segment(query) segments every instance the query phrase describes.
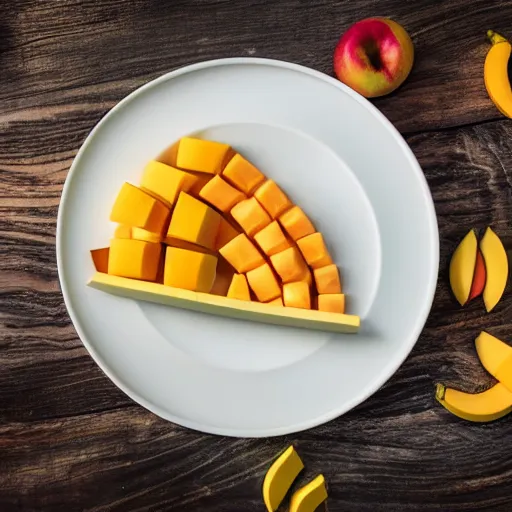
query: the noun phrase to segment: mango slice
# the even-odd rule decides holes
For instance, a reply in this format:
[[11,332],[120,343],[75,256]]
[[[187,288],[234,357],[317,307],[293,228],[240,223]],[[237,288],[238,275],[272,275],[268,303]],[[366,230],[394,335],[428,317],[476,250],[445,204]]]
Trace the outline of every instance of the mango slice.
[[449,388],[439,383],[436,388],[436,399],[449,411],[455,415],[463,419],[474,422],[486,422],[495,420],[500,418],[512,411],[512,392],[508,388],[499,382],[489,389],[483,392],[475,394],[467,393]]
[[217,174],[221,172],[232,155],[231,147],[227,144],[188,137],[183,137],[180,141],[177,152],[177,167],[182,169],[211,174]]
[[217,234],[215,240],[215,250],[217,251],[228,243],[241,233],[227,220],[223,217],[221,217],[219,226]]
[[268,512],[275,512],[278,508],[293,483],[300,472],[304,467],[303,463],[293,446],[290,446],[285,452],[278,457],[266,473],[263,485],[263,498]]
[[268,214],[254,197],[244,200],[235,205],[231,210],[231,215],[235,220],[250,237],[254,236],[258,232],[270,224],[271,220],[270,216]]
[[475,343],[478,356],[482,364],[487,371],[500,382],[506,386],[508,390],[512,392],[512,347],[495,337],[483,331],[477,338]]
[[265,180],[265,176],[253,165],[239,154],[235,154],[226,166],[221,176],[228,181],[232,185],[248,196]]
[[294,493],[291,498],[290,505],[290,512],[313,512],[326,500],[328,496],[323,475],[319,475],[313,480]]
[[247,279],[252,290],[260,302],[267,302],[281,296],[281,290],[278,282],[269,264],[266,263],[246,273]]
[[319,311],[323,311],[335,313],[345,313],[345,295],[339,293],[337,294],[322,294],[318,295],[317,300],[317,306]]
[[101,248],[90,251],[94,266],[97,272],[102,272],[107,273],[108,271],[109,247]]
[[329,265],[333,263],[325,244],[321,233],[317,232],[297,240],[297,244],[308,265],[314,269],[317,269]]
[[234,274],[226,297],[239,300],[251,301],[250,292],[246,276],[243,274]]
[[162,250],[161,245],[138,240],[124,239],[112,239],[109,252],[108,269],[109,274],[117,276],[148,281],[155,281],[158,273]]
[[295,241],[308,235],[312,234],[316,231],[310,220],[298,206],[295,206],[280,216],[278,220],[290,237]]
[[218,231],[221,218],[220,214],[207,205],[189,195],[188,193],[181,192],[173,212],[167,233],[168,237],[175,238],[196,244],[211,250],[215,249],[215,241]]
[[254,235],[254,239],[262,250],[267,256],[271,256],[284,250],[292,246],[290,242],[284,234],[278,222],[274,221]]
[[264,264],[265,260],[253,244],[244,233],[241,233],[224,246],[219,250],[220,254],[233,266],[238,273],[245,273],[256,268]]
[[164,280],[164,285],[199,292],[209,293],[213,285],[216,275],[217,257],[212,255],[173,247],[167,247],[165,259]]
[[246,198],[244,194],[229,184],[218,175],[212,178],[200,191],[199,195],[202,199],[222,212],[225,213],[229,212],[235,205]]
[[181,191],[188,192],[199,179],[193,175],[157,161],[150,161],[144,169],[141,181],[141,188],[170,207],[175,203]]
[[339,273],[337,266],[332,264],[314,270],[313,272],[317,291],[320,294],[341,294],[341,285]]
[[288,283],[283,285],[283,302],[286,307],[290,307],[304,309],[311,309],[311,298],[308,284],[304,281]]
[[280,215],[293,206],[293,205],[286,195],[273,180],[267,180],[254,191],[254,196],[263,207],[272,219],[277,219]]
[[297,247],[293,246],[270,257],[271,264],[281,279],[283,283],[303,280],[308,270],[307,266],[300,252]]
[[464,305],[467,301],[469,297],[473,280],[474,273],[477,254],[477,239],[474,230],[470,230],[458,246],[453,254],[450,264],[450,285],[455,296],[460,305]]
[[149,194],[137,187],[128,183],[124,183],[115,201],[110,217],[111,221],[130,226],[139,227],[155,233],[162,233],[167,225],[170,212],[169,208]]
[[484,302],[487,312],[490,312],[497,304],[500,300],[502,296],[506,286],[508,278],[508,263],[507,254],[500,239],[492,229],[488,227],[480,243],[480,247],[485,263],[487,278],[483,295]]

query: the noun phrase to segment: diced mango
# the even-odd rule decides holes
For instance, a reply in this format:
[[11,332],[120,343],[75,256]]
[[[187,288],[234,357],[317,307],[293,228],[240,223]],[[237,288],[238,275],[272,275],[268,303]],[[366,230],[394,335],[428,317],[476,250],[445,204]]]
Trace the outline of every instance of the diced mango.
[[228,243],[241,233],[228,221],[228,220],[221,216],[218,232],[215,241],[215,250],[217,251]]
[[235,154],[235,155],[226,166],[222,174],[222,177],[245,194],[249,195],[265,180],[265,176],[253,165],[239,154]]
[[238,273],[244,273],[254,269],[259,266],[265,263],[264,258],[245,234],[241,233],[229,242],[219,250],[220,254],[233,266]]
[[167,247],[165,260],[164,281],[164,285],[200,292],[209,293],[213,286],[216,274],[217,257],[212,255],[173,247]]
[[204,200],[219,210],[225,213],[229,212],[235,205],[246,198],[244,194],[229,184],[219,176],[214,176],[200,191],[199,196]]
[[153,243],[161,243],[163,239],[162,235],[159,233],[153,233],[149,231],[145,230],[141,228],[133,227],[131,230],[131,239],[141,240]]
[[304,281],[283,284],[283,301],[285,306],[304,309],[311,309],[311,303],[310,290],[308,284]]
[[123,239],[130,239],[132,236],[132,228],[133,227],[121,224],[116,227],[116,228],[114,232],[114,238]]
[[212,179],[213,175],[209,174],[192,172],[193,171],[187,171],[196,177],[196,182],[191,188],[188,193],[194,197],[199,198],[200,192],[208,182]]
[[293,246],[270,257],[270,260],[274,269],[284,283],[306,280],[308,269],[300,252],[297,247]]
[[279,218],[280,223],[291,238],[296,241],[299,239],[311,234],[315,232],[315,228],[309,219],[298,206],[295,206],[283,214]]
[[220,214],[207,205],[187,194],[182,192],[179,197],[173,213],[167,234],[168,237],[175,238],[196,244],[211,250],[215,248],[215,241],[218,231],[221,217]]
[[260,302],[267,302],[281,296],[281,290],[278,282],[269,264],[265,262],[264,264],[248,272],[247,273],[247,279],[251,288]]
[[94,266],[96,271],[106,273],[108,272],[109,248],[110,247],[96,249],[90,251]]
[[345,295],[340,293],[334,294],[320,294],[317,299],[318,303],[318,310],[321,311],[337,313],[345,313]]
[[291,247],[291,244],[283,232],[278,222],[274,221],[254,235],[254,239],[267,256],[271,256],[288,248]]
[[318,268],[313,271],[316,285],[316,289],[319,294],[337,294],[341,293],[341,286],[339,272],[337,266],[332,264],[319,268]]
[[212,287],[210,291],[211,294],[221,296],[227,296],[228,291],[232,281],[233,276],[235,272],[233,268],[221,255],[218,259],[215,280]]
[[193,187],[198,180],[196,176],[157,161],[150,161],[146,166],[143,173],[141,183],[141,188],[170,207],[174,205],[181,191],[187,192]]
[[271,221],[270,217],[267,213],[254,197],[244,200],[235,205],[231,210],[231,214],[235,220],[243,229],[251,237],[268,225]]
[[273,306],[281,306],[281,308],[284,304],[283,303],[282,297],[279,297],[275,299],[268,302],[266,303]]
[[169,208],[161,202],[139,188],[128,183],[124,183],[117,197],[110,216],[111,221],[130,226],[139,227],[155,233],[162,233],[166,228],[170,212]]
[[331,257],[328,252],[321,233],[316,233],[312,234],[298,240],[297,243],[306,261],[313,269],[317,269],[329,265],[333,264]]
[[272,218],[275,219],[287,210],[293,206],[290,200],[273,180],[268,180],[258,187],[254,193],[254,196]]
[[221,172],[226,164],[233,154],[229,145],[217,142],[204,140],[188,137],[183,137],[180,141],[177,154],[177,167],[184,169],[211,174],[217,174]]
[[301,276],[297,277],[297,281],[302,281],[306,282],[311,288],[313,280],[312,275],[310,268],[306,265],[305,269]]
[[241,300],[250,301],[251,299],[250,292],[246,276],[243,274],[234,274],[226,297]]
[[124,239],[112,239],[109,252],[108,273],[112,275],[148,281],[154,281],[157,277],[162,250],[161,245],[138,240]]

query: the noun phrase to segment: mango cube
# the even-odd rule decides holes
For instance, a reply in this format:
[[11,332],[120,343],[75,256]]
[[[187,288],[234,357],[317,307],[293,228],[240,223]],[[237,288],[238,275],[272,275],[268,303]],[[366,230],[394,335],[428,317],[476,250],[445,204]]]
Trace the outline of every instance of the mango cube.
[[317,269],[329,265],[333,264],[331,257],[328,252],[321,234],[317,232],[300,239],[296,242],[306,261],[313,269]]
[[238,203],[246,198],[244,194],[229,184],[219,176],[214,176],[200,191],[199,196],[204,200],[222,212],[227,213]]
[[274,269],[284,283],[304,280],[308,269],[300,252],[297,247],[293,246],[285,250],[270,257],[270,260]]
[[260,302],[267,302],[281,296],[281,290],[278,282],[269,264],[265,262],[264,264],[248,272],[247,273],[247,279],[251,288]]
[[337,266],[332,264],[319,268],[318,268],[313,271],[316,285],[316,289],[319,294],[341,294],[341,286],[339,272]]
[[139,227],[155,233],[162,233],[166,228],[170,212],[169,208],[161,202],[139,188],[128,183],[124,183],[115,201],[110,217],[111,221],[130,226]]
[[149,231],[145,230],[141,228],[133,227],[131,230],[131,238],[137,240],[141,240],[153,243],[158,243],[162,242],[163,238],[160,233],[153,233]]
[[298,206],[293,207],[278,218],[280,223],[291,238],[296,241],[301,238],[314,233],[315,229],[310,220]]
[[240,300],[251,301],[250,293],[248,283],[245,275],[241,274],[234,274],[226,297]]
[[311,299],[309,285],[304,281],[297,282],[292,282],[283,285],[283,301],[285,306],[304,309],[311,309]]
[[221,172],[229,159],[233,155],[229,145],[217,142],[204,140],[188,137],[183,137],[179,143],[177,154],[177,168],[211,174],[217,174]]
[[181,191],[188,192],[198,180],[196,176],[157,161],[150,161],[146,166],[143,173],[141,183],[141,188],[170,207],[175,203]]
[[215,250],[217,251],[228,243],[241,233],[237,229],[232,226],[230,222],[221,216],[218,232],[215,241]]
[[114,238],[125,239],[130,239],[132,236],[132,227],[130,226],[119,224],[116,228],[114,232]]
[[109,247],[97,249],[90,251],[94,266],[97,272],[108,273]]
[[207,205],[187,194],[182,192],[179,197],[175,207],[167,233],[167,237],[174,238],[193,243],[210,250],[214,249],[220,222],[220,214]]
[[212,178],[212,174],[196,173],[197,172],[187,171],[196,177],[196,181],[190,189],[188,193],[194,197],[199,198],[200,192],[204,187]]
[[235,154],[235,155],[226,166],[222,174],[223,178],[245,194],[249,195],[265,180],[265,176],[253,165],[239,154]]
[[254,235],[254,239],[267,256],[271,256],[288,248],[291,247],[291,244],[283,232],[278,222],[274,221]]
[[157,277],[162,253],[161,245],[139,240],[123,239],[112,239],[109,252],[108,269],[108,274],[124,277],[149,281],[155,281]]
[[345,295],[340,293],[336,293],[334,294],[320,294],[317,299],[318,303],[318,310],[328,312],[338,313],[345,314]]
[[212,255],[174,247],[168,247],[166,251],[164,275],[164,285],[199,292],[209,293],[214,283],[216,275],[217,257]]
[[251,197],[240,202],[231,209],[231,215],[247,234],[251,237],[265,227],[271,222],[271,218],[254,197]]
[[257,249],[245,234],[241,233],[224,246],[219,250],[220,254],[233,266],[238,273],[245,273],[265,263],[264,259]]
[[275,306],[279,306],[283,307],[284,306],[283,302],[282,297],[279,297],[275,299],[268,302],[266,303],[269,305]]
[[287,210],[293,206],[290,200],[273,180],[268,180],[258,187],[254,193],[254,196],[272,218],[275,219]]

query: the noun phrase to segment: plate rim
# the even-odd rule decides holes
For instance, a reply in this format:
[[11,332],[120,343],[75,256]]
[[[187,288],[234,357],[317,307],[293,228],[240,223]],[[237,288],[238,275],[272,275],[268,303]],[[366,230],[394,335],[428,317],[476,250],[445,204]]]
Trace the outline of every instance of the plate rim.
[[[331,421],[345,414],[364,402],[381,388],[396,372],[410,354],[418,340],[430,314],[435,295],[439,265],[439,234],[434,202],[425,176],[412,150],[394,125],[368,100],[341,82],[324,73],[302,65],[275,59],[252,57],[231,57],[204,61],[184,66],[164,74],[138,87],[115,104],[96,124],[86,137],[75,156],[65,179],[58,208],[56,234],[56,250],[58,278],[67,312],[82,343],[94,361],[107,377],[132,400],[158,416],[183,427],[210,434],[234,437],[257,438],[286,435],[310,429]],[[311,420],[289,426],[254,430],[212,426],[176,416],[149,401],[141,396],[119,377],[96,352],[83,331],[71,302],[70,295],[64,278],[62,250],[63,228],[63,215],[71,182],[79,161],[91,143],[97,130],[112,116],[125,105],[147,90],[157,85],[185,74],[205,69],[229,65],[248,65],[268,66],[296,71],[325,82],[349,95],[373,114],[387,129],[404,153],[419,181],[422,193],[427,200],[427,215],[431,252],[431,262],[429,286],[423,308],[419,313],[414,327],[405,343],[400,357],[386,368],[385,372],[368,387],[366,392],[341,406]]]

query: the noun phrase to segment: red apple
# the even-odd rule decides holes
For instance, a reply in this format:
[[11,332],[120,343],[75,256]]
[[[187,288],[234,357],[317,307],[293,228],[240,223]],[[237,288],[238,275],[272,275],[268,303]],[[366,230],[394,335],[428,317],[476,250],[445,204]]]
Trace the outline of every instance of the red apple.
[[338,79],[365,97],[376,97],[390,93],[402,84],[411,70],[414,58],[414,48],[410,37],[402,26],[390,19],[382,18],[369,18],[360,21],[351,26],[339,40],[334,53],[334,69]]

